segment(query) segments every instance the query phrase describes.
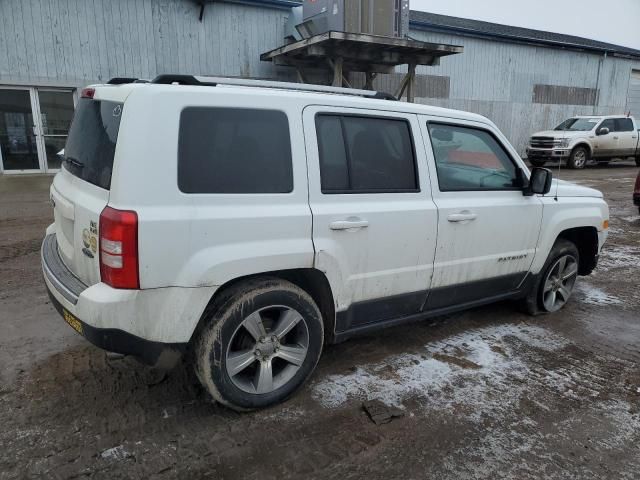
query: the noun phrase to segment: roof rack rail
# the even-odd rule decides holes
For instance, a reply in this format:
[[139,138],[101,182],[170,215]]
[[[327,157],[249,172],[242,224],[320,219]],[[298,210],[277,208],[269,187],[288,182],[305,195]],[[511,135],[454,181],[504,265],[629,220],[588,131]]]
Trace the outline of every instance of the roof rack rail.
[[339,94],[365,97],[369,98],[391,100],[397,100],[397,98],[388,93],[375,91],[338,87],[297,83],[266,80],[247,79],[231,77],[218,77],[166,74],[162,74],[153,79],[150,83],[159,84],[172,84],[187,85],[208,86],[227,85],[278,89]]
[[148,83],[149,81],[147,80],[129,77],[115,77],[110,79],[107,83],[107,84],[112,85],[117,85],[133,83]]

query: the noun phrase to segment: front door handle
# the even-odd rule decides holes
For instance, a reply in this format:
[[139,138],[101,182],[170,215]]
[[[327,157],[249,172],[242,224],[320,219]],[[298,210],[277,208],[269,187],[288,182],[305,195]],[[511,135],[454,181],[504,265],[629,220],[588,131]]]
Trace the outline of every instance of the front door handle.
[[331,230],[345,230],[356,229],[367,228],[369,224],[368,221],[361,219],[346,219],[348,220],[343,220],[331,222],[329,226]]
[[614,140],[618,140],[620,138],[616,136],[613,137]]
[[456,223],[461,222],[472,221],[476,219],[477,218],[477,214],[471,212],[465,211],[462,212],[448,215],[447,219],[450,222]]

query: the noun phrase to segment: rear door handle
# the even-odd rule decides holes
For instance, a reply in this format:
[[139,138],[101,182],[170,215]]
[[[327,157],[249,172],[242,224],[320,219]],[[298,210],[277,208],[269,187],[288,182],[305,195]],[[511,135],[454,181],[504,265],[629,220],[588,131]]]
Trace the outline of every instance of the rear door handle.
[[343,220],[331,222],[329,226],[331,230],[345,230],[356,229],[367,228],[369,225],[368,221],[361,219],[349,219],[347,220]]
[[450,214],[447,218],[449,222],[453,222],[455,223],[459,222],[472,221],[476,219],[477,218],[477,214],[469,212],[459,212],[461,213]]

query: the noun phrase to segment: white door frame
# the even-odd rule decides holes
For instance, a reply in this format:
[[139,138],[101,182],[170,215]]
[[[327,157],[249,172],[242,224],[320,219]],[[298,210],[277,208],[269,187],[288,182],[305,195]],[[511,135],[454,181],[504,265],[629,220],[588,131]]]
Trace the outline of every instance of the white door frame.
[[33,87],[23,86],[10,86],[0,85],[0,89],[5,90],[12,90],[29,91],[30,103],[34,125],[33,131],[36,138],[36,145],[38,157],[38,169],[32,169],[10,170],[5,169],[1,150],[0,153],[0,173],[12,175],[12,174],[39,173],[43,171],[42,158],[40,148],[38,124],[40,124],[39,117],[39,111],[35,108],[36,106],[34,101],[35,97],[35,90]]
[[43,91],[64,92],[72,93],[72,99],[74,108],[75,110],[77,99],[77,90],[68,88],[52,87],[34,87],[34,97],[36,101],[38,120],[38,127],[40,135],[38,135],[38,140],[39,162],[41,171],[45,173],[56,173],[61,169],[52,169],[48,168],[45,144],[45,136],[43,133],[41,112],[40,107],[39,92]]
[[2,156],[2,152],[0,150],[0,174],[6,174],[10,175],[17,174],[50,173],[56,173],[60,169],[47,169],[47,163],[39,98],[38,91],[51,91],[68,92],[72,94],[74,108],[76,107],[78,95],[77,89],[69,87],[40,87],[0,85],[0,89],[5,90],[20,90],[29,92],[33,123],[33,131],[36,138],[36,144],[38,159],[38,169],[32,169],[10,170],[5,169]]

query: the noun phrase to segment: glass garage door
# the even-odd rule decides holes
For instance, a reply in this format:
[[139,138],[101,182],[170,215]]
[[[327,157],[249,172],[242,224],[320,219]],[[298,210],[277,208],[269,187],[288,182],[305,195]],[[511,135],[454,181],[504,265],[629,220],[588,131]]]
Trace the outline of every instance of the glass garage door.
[[60,168],[60,154],[64,147],[74,110],[74,92],[70,90],[57,90],[49,89],[0,87],[0,168],[4,173],[35,172],[44,172],[55,171]]
[[68,91],[57,91],[37,90],[39,109],[40,113],[39,117],[41,125],[41,138],[44,150],[44,161],[47,171],[60,169],[61,164],[59,153],[64,149],[68,133],[74,110],[74,106],[73,93]]
[[3,169],[8,172],[15,171],[36,171],[40,169],[39,157],[31,93],[29,89],[12,89],[0,88],[0,157]]

